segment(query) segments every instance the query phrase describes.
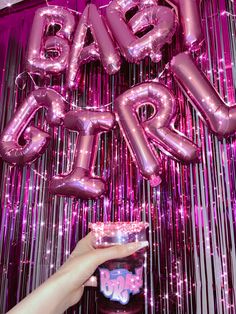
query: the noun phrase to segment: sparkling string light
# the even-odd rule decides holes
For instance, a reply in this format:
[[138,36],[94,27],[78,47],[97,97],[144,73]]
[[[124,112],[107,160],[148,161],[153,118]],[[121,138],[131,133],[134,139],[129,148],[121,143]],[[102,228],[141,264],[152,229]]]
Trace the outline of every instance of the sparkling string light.
[[[158,80],[169,86],[178,98],[179,112],[176,127],[201,147],[202,158],[199,164],[183,165],[164,156],[162,164],[164,170],[162,186],[151,188],[147,182],[143,180],[133,162],[125,142],[118,128],[102,136],[100,140],[96,166],[94,172],[105,177],[109,184],[109,189],[104,198],[96,201],[88,201],[50,196],[47,189],[48,180],[54,175],[70,169],[73,159],[76,135],[68,132],[63,126],[51,131],[52,140],[46,153],[30,167],[12,167],[1,161],[1,227],[0,231],[1,277],[1,313],[5,312],[18,301],[52,274],[66,259],[78,240],[88,233],[88,222],[105,221],[147,221],[149,225],[149,237],[150,249],[147,254],[144,276],[145,290],[145,313],[176,313],[180,314],[207,313],[233,313],[236,306],[235,296],[236,286],[235,241],[236,205],[235,182],[236,175],[235,166],[235,135],[226,140],[220,140],[209,132],[192,106],[188,96],[165,71]],[[199,52],[202,57],[197,62],[220,93],[230,103],[235,102],[235,24],[232,19],[235,15],[234,3],[230,1],[215,0],[204,2],[202,8],[204,33],[207,53],[203,49]],[[67,100],[71,107],[100,107],[100,104],[108,104],[113,108],[114,99],[131,86],[160,75],[173,53],[182,49],[179,33],[172,47],[167,48],[160,63],[154,64],[146,59],[138,65],[124,63],[119,74],[109,77],[97,63],[84,66],[84,88],[81,96],[76,92],[66,95]],[[16,91],[12,88],[16,75],[23,70],[23,61],[27,43],[27,34],[32,24],[25,17],[25,12],[18,12],[17,26],[0,24],[3,30],[0,35],[4,60],[4,78],[1,82],[0,126],[2,130],[14,112],[17,103],[22,102],[31,88],[28,84],[23,91]],[[95,291],[88,288],[80,304],[67,313],[96,313]],[[45,117],[43,112],[39,112],[33,121],[36,126],[44,125]],[[148,116],[148,109],[143,109],[142,116]],[[60,86],[64,86],[64,76],[61,76]],[[230,12],[230,16],[221,15],[225,11]],[[58,2],[58,5],[65,5],[66,1]],[[1,23],[7,21],[3,15]],[[207,18],[213,15],[218,18]],[[65,89],[60,92],[65,95]]]

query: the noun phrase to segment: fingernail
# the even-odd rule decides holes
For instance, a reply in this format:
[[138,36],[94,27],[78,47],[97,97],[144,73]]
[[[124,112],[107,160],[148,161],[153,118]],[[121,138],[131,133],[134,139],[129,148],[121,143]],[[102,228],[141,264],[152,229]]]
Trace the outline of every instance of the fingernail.
[[129,244],[129,250],[132,251],[136,251],[148,246],[149,246],[149,242],[147,241],[142,241],[138,242],[134,242]]
[[92,287],[96,287],[97,285],[97,280],[96,276],[92,276],[85,282],[84,286]]
[[141,241],[139,242],[138,243],[140,248],[148,247],[149,246],[149,242],[147,241]]

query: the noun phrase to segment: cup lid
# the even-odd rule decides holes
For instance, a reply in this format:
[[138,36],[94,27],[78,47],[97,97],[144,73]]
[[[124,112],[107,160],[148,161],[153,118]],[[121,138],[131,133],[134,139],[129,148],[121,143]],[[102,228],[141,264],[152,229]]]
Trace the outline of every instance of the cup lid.
[[115,236],[117,233],[125,235],[131,234],[138,233],[146,229],[149,225],[147,222],[143,222],[135,221],[133,222],[105,222],[107,223],[101,222],[93,223],[89,223],[89,228],[98,235],[98,234],[104,236]]

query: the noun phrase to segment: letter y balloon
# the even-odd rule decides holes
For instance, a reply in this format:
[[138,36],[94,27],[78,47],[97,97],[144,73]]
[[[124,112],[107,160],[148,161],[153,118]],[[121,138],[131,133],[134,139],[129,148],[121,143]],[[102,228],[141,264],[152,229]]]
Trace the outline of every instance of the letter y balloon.
[[[159,62],[161,59],[161,49],[165,43],[170,43],[175,32],[177,24],[177,20],[173,11],[167,7],[157,5],[156,1],[129,0],[125,1],[121,0],[113,0],[106,9],[107,20],[111,30],[117,42],[124,57],[130,62],[139,62],[147,56],[149,56],[155,62]],[[127,22],[126,13],[131,9],[136,7],[138,8],[138,12]],[[144,31],[144,35],[140,37],[137,34]]]

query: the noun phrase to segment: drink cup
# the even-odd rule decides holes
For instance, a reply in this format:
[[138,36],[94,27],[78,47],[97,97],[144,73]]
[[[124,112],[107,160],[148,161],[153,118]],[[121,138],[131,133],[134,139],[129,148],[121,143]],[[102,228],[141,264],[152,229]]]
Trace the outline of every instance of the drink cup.
[[[144,248],[125,258],[110,260],[99,266],[97,273],[98,279],[98,313],[104,314],[123,313],[142,314],[143,312],[144,297],[143,280],[145,254],[146,248]],[[89,226],[92,232],[92,243],[95,248],[102,248],[139,241],[146,241],[146,228],[148,227],[148,223],[144,222],[114,222],[104,223],[98,222],[96,223],[91,223]]]

